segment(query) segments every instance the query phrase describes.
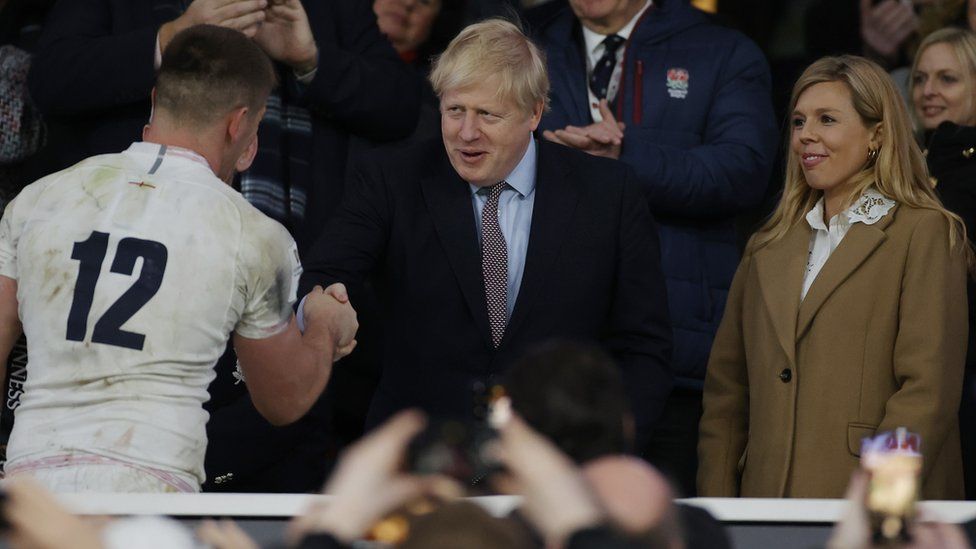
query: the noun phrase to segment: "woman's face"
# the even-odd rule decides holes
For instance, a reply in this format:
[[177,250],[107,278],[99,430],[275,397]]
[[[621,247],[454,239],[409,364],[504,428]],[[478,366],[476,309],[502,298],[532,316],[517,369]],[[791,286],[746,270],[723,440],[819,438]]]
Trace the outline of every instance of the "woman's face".
[[824,82],[810,86],[799,97],[791,119],[791,151],[797,158],[809,186],[815,189],[822,190],[827,197],[849,192],[847,186],[867,163],[869,150],[877,148],[875,141],[876,128],[867,128],[853,105],[851,95],[847,85],[841,82]]
[[917,118],[925,130],[935,129],[941,122],[948,121],[961,125],[972,126],[976,125],[976,113],[974,113],[974,91],[971,87],[971,79],[952,48],[947,43],[937,43],[931,45],[921,52],[916,71],[912,76],[912,99]]

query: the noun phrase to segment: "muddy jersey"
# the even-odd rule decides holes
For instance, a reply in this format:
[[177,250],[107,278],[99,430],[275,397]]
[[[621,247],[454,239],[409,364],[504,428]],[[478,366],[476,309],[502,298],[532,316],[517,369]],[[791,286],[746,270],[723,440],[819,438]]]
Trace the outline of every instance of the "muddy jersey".
[[203,480],[207,414],[202,407],[217,362],[232,331],[246,338],[262,339],[281,332],[290,320],[300,269],[295,243],[285,229],[247,203],[241,195],[216,177],[204,158],[189,150],[137,142],[121,154],[97,156],[29,185],[7,208],[0,222],[0,274],[17,280],[20,314],[29,345],[27,379],[8,448],[8,471],[29,462],[84,456],[98,456]]

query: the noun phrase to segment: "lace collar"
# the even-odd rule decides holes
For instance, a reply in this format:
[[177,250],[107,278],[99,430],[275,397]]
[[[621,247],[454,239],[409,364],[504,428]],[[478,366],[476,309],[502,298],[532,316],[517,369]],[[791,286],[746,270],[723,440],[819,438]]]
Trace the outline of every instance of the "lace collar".
[[[882,195],[873,188],[869,188],[847,209],[830,221],[833,222],[835,218],[839,224],[848,225],[859,222],[868,225],[873,225],[883,217],[896,205],[895,201]],[[822,196],[805,218],[813,229],[828,230],[823,221],[824,213],[824,200]]]

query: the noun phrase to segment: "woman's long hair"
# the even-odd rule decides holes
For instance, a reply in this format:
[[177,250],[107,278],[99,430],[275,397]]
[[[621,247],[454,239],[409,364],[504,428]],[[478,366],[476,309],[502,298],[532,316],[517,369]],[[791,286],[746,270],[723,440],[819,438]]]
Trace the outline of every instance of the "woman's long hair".
[[[880,145],[876,158],[872,161],[866,157],[863,169],[856,175],[846,204],[851,204],[871,185],[881,194],[903,205],[937,211],[946,218],[949,229],[949,245],[964,247],[970,270],[976,262],[966,239],[966,230],[961,218],[944,208],[929,182],[928,171],[924,157],[914,138],[904,102],[887,73],[876,64],[862,57],[846,55],[819,59],[806,69],[795,83],[788,112],[793,113],[801,93],[816,84],[828,82],[842,82],[850,92],[853,105],[865,126],[870,127],[880,123]],[[804,221],[806,214],[823,194],[807,185],[798,157],[790,146],[792,129],[791,125],[787,135],[787,162],[783,194],[777,208],[752,241],[753,250],[780,239],[795,225]]]

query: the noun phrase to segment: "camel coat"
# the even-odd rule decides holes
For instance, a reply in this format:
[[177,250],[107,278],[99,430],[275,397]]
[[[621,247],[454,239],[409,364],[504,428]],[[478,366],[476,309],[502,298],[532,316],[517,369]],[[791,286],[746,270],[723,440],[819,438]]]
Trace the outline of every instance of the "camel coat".
[[953,499],[964,496],[957,418],[967,340],[967,310],[964,260],[960,252],[948,250],[948,224],[938,212],[899,205],[872,226],[856,222],[822,268],[801,304],[800,295],[812,231],[804,219],[783,238],[756,250],[750,245],[736,273],[724,315],[711,352],[704,389],[704,410],[700,425],[698,490],[701,496],[841,498],[859,459],[861,439],[902,426],[921,435],[924,458],[922,498]]

